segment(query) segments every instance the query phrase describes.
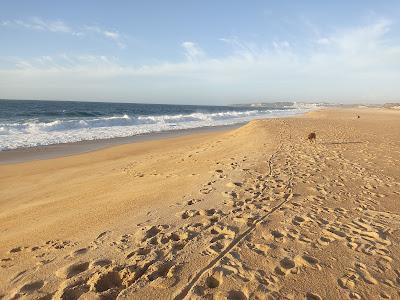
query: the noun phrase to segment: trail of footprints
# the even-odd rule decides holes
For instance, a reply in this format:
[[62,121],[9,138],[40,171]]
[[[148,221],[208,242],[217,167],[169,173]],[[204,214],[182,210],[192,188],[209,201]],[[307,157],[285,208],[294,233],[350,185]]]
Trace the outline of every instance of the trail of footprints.
[[[307,299],[323,299],[321,291],[308,290],[293,292],[287,287],[293,279],[306,273],[334,269],[341,257],[321,256],[322,251],[329,251],[333,245],[343,245],[354,257],[353,263],[341,269],[334,284],[339,291],[349,299],[363,299],[365,286],[379,286],[379,297],[386,299],[400,297],[400,270],[393,268],[393,256],[390,248],[393,244],[391,237],[394,228],[400,229],[400,216],[378,210],[377,201],[386,195],[384,183],[354,161],[347,160],[341,152],[316,146],[286,143],[272,160],[273,169],[259,173],[252,168],[253,161],[231,159],[220,164],[211,175],[211,179],[200,188],[198,196],[181,203],[184,209],[176,216],[181,225],[162,224],[143,226],[137,231],[121,236],[119,240],[112,239],[110,232],[101,233],[93,243],[85,247],[70,241],[48,241],[45,245],[30,247],[16,247],[0,260],[3,269],[11,267],[20,253],[29,251],[36,254],[38,268],[52,263],[52,251],[40,251],[43,247],[55,251],[72,248],[67,258],[70,263],[55,271],[55,279],[36,279],[32,270],[22,271],[12,277],[11,282],[21,284],[7,298],[14,299],[25,296],[38,299],[75,299],[94,296],[104,299],[115,299],[127,289],[134,294],[147,286],[175,291],[175,299],[296,299],[300,297]],[[197,249],[204,258],[204,262],[214,261],[190,287],[181,281],[184,275],[186,249]],[[364,182],[361,194],[353,194],[346,186],[349,179],[332,171],[332,177],[322,178],[318,173],[337,165],[351,173],[352,179]],[[123,255],[123,259],[105,258],[89,261],[84,260],[86,253],[110,244]],[[206,197],[217,194],[221,200],[220,206],[200,209]],[[344,198],[356,202],[356,217],[349,218],[349,212],[343,204]],[[57,289],[51,292],[44,292],[47,283],[59,282]],[[281,207],[263,219],[270,211],[281,203]],[[229,179],[236,171],[241,180]],[[400,186],[392,177],[385,181]],[[302,191],[296,195],[296,185]],[[255,229],[243,235],[250,227]],[[292,177],[296,178],[296,182],[290,182]]]
[[[226,226],[222,220],[229,214],[213,208],[202,210],[189,209],[181,213],[182,220],[191,219],[198,216],[202,219],[197,222],[190,222],[177,229],[172,228],[168,225],[162,225],[143,227],[139,233],[135,233],[136,249],[126,254],[126,263],[122,265],[116,263],[110,259],[100,259],[89,262],[82,259],[92,247],[97,248],[109,242],[107,238],[109,232],[102,232],[90,247],[75,249],[68,257],[80,259],[59,269],[55,273],[56,277],[63,280],[56,292],[46,295],[58,299],[76,299],[83,295],[88,296],[92,294],[110,299],[115,298],[124,289],[129,286],[136,285],[140,287],[161,277],[172,278],[174,273],[180,266],[174,264],[174,257],[182,250],[188,242],[197,238],[210,238],[209,245],[203,252],[205,256],[219,252],[233,239],[238,231],[238,226]],[[46,284],[45,280],[36,280],[24,284],[10,295],[10,298],[18,298],[25,295],[34,298],[40,298],[46,296],[40,291]],[[244,211],[251,208],[251,201],[247,201],[233,204],[233,210],[237,219],[245,219]],[[50,246],[56,249],[64,249],[70,245],[77,246],[69,241],[48,241],[46,251],[37,257],[48,255]],[[110,243],[118,247],[126,242],[132,235],[121,236],[120,244],[115,241]],[[9,251],[9,255],[15,255],[20,252],[26,250],[27,247],[17,247]],[[221,169],[216,169],[214,177],[218,179],[227,178]],[[202,200],[197,199],[192,199],[185,203],[189,208]],[[2,258],[3,267],[9,267],[8,263],[12,261],[12,257]],[[235,161],[230,162],[230,168],[234,169],[239,166]],[[212,186],[217,180],[214,179],[207,183],[206,187]],[[24,271],[17,276],[22,278],[28,271]],[[41,247],[32,247],[32,252],[37,250]],[[232,186],[240,186],[240,183],[233,183]],[[204,195],[204,188],[199,192]],[[123,251],[128,249],[119,248]]]
[[[338,155],[331,158],[346,168],[353,168],[350,176],[354,178],[361,177],[366,184],[363,188],[368,197],[360,197],[345,188],[345,177],[334,180],[315,180],[315,165],[320,165],[320,171],[328,165],[319,162],[325,157],[317,155],[312,158],[303,156],[309,164],[296,167],[297,176],[305,184],[315,183],[314,194],[302,199],[302,206],[294,201],[287,204],[283,213],[286,217],[278,230],[271,230],[271,225],[249,236],[243,244],[237,247],[240,251],[230,253],[213,268],[193,290],[193,295],[200,299],[218,296],[231,299],[263,299],[267,297],[279,299],[295,299],[301,295],[285,294],[284,278],[289,275],[294,276],[307,269],[318,270],[325,268],[333,269],[338,258],[332,257],[332,262],[321,262],[312,253],[318,254],[332,244],[341,243],[353,251],[354,261],[336,280],[341,293],[351,299],[381,298],[386,299],[400,297],[400,271],[393,268],[393,257],[390,250],[393,229],[400,229],[400,218],[397,214],[377,211],[375,197],[384,197],[385,195],[367,192],[372,189],[382,190],[382,183],[373,175],[369,175],[365,169],[345,159],[340,154],[333,152]],[[246,253],[246,248],[270,261],[268,270],[261,270],[257,260],[253,264]],[[350,218],[348,210],[340,206],[343,197],[355,200],[359,217]],[[301,247],[289,247],[292,242],[304,244],[304,253],[294,253],[289,249],[301,249]],[[342,188],[330,200],[331,207],[325,205],[331,189]],[[306,291],[304,296],[308,299],[321,299],[320,295],[312,291]],[[236,284],[222,288],[225,277],[234,277]],[[364,289],[364,284],[372,286],[380,285],[370,295],[368,289]],[[360,261],[365,257],[374,260],[376,264],[366,264]],[[395,182],[393,178],[388,178],[387,182]],[[246,259],[241,258],[241,251]],[[375,181],[375,185],[368,183]],[[310,209],[306,207],[311,203]],[[304,214],[299,214],[303,210]]]

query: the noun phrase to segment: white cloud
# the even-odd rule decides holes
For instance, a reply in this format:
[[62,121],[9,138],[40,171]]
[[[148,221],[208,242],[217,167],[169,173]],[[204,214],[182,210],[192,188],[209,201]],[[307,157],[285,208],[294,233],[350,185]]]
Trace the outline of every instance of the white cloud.
[[34,17],[27,20],[18,20],[6,21],[2,21],[2,26],[12,26],[21,27],[32,30],[43,31],[55,32],[70,33],[74,33],[72,29],[66,24],[62,21],[58,20],[54,21],[46,21],[42,19],[37,17]]
[[284,51],[289,51],[291,50],[291,46],[289,42],[287,41],[273,41],[272,44],[274,48],[274,50],[281,52]]
[[0,69],[0,98],[43,98],[119,100],[162,102],[226,103],[262,100],[316,100],[381,102],[400,99],[400,41],[387,38],[393,24],[383,19],[367,26],[338,30],[332,34],[323,35],[314,41],[315,47],[307,50],[297,48],[288,41],[273,41],[262,46],[242,41],[237,38],[220,40],[230,46],[231,54],[224,57],[209,57],[196,43],[187,41],[181,44],[185,52],[186,59],[178,63],[165,62],[153,65],[132,66],[121,63],[118,59],[113,57],[86,55],[73,57],[63,54],[56,57],[44,57],[34,60],[15,60],[15,69]]
[[243,57],[244,58],[252,60],[253,58],[263,51],[253,43],[251,43],[240,40],[236,37],[231,37],[233,38],[220,38],[219,40],[231,46],[234,52],[234,55]]
[[62,21],[56,20],[58,21],[45,21],[37,17],[32,19],[34,26],[43,30],[47,30],[51,32],[60,32],[69,33],[73,32],[71,28]]
[[75,36],[80,37],[86,36],[94,33],[99,35],[114,42],[118,47],[122,49],[126,47],[124,39],[119,32],[115,31],[109,30],[96,26],[89,26],[85,25],[80,27],[74,28],[70,26],[64,22],[59,20],[54,21],[44,20],[38,17],[34,17],[27,20],[10,20],[2,21],[0,24],[5,27],[17,27],[24,28],[30,30],[43,31],[55,33],[61,33],[70,34]]
[[331,40],[328,38],[318,38],[316,41],[317,44],[323,45],[327,45],[331,44]]
[[32,64],[31,63],[24,60],[20,60],[15,63],[15,67],[18,69],[32,69],[34,68]]
[[41,56],[30,60],[16,59],[18,58],[11,59],[18,70],[22,71],[26,74],[31,73],[43,73],[43,75],[51,73],[53,74],[58,73],[78,73],[83,70],[90,72],[92,72],[97,69],[119,68],[116,57],[109,57],[102,55],[93,55],[87,54],[83,55],[71,56],[64,53],[56,56]]
[[124,44],[123,39],[119,33],[115,31],[106,30],[101,28],[97,26],[84,26],[84,27],[86,31],[95,33],[105,37],[106,38],[111,40],[117,44],[117,46],[121,48],[122,49],[126,47],[125,42]]
[[188,41],[181,43],[181,45],[185,51],[185,57],[186,57],[188,61],[195,61],[201,59],[205,57],[205,53],[203,51],[196,43]]
[[391,22],[385,19],[376,22],[372,24],[366,26],[353,28],[349,30],[339,31],[325,39],[329,40],[331,45],[335,46],[341,50],[345,52],[353,53],[360,52],[364,52],[378,47],[385,42],[383,38],[384,38],[385,34],[390,30]]

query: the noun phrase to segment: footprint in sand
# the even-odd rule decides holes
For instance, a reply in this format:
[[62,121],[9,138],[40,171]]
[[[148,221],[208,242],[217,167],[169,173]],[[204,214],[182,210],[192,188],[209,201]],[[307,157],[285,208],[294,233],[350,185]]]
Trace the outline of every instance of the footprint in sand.
[[213,187],[209,186],[204,186],[204,187],[200,189],[200,193],[205,194],[209,194],[212,190],[213,192]]
[[306,293],[306,300],[322,300],[322,298],[317,294],[311,292],[307,292],[309,293]]
[[217,272],[212,275],[206,278],[205,282],[207,287],[211,289],[213,289],[219,287],[222,283],[223,279],[222,272]]
[[115,294],[116,293],[123,287],[123,282],[121,274],[119,272],[110,270],[112,271],[110,271],[102,273],[101,272],[94,274],[90,280],[89,279],[88,283],[93,291],[100,293],[102,293],[106,291],[113,290]]
[[45,282],[41,280],[37,280],[39,281],[30,282],[25,284],[19,289],[19,293],[22,294],[30,294],[35,291],[38,290],[44,286]]
[[279,242],[283,242],[286,236],[287,235],[283,232],[278,230],[275,230],[271,231],[271,234],[275,241]]
[[324,246],[330,245],[328,244],[332,242],[335,241],[335,239],[327,236],[322,236],[318,239],[318,243]]
[[22,247],[16,247],[11,249],[7,252],[10,254],[12,254],[20,252],[25,248]]
[[190,199],[192,200],[188,200],[186,203],[186,205],[190,206],[202,201],[201,199]]
[[[58,290],[54,295],[52,299],[58,300],[73,299],[77,299],[81,297],[83,294],[88,293],[90,288],[88,284],[83,280],[73,281],[69,281],[67,280],[61,284]],[[97,299],[97,295],[93,294],[93,299]],[[90,297],[86,297],[86,299],[90,299]]]
[[231,290],[233,291],[229,291],[227,297],[228,300],[247,300],[248,298],[247,293],[243,292],[245,291]]
[[151,248],[149,247],[141,247],[136,250],[132,252],[129,253],[126,257],[127,259],[131,258],[135,256],[140,257],[148,255],[151,251]]
[[203,231],[204,229],[205,228],[209,226],[211,224],[207,221],[203,222],[201,222],[191,223],[186,226],[187,227],[183,227],[184,230],[187,230],[195,233],[199,233]]
[[306,263],[313,266],[314,265],[318,264],[319,262],[319,260],[314,257],[307,255],[303,255],[302,258]]
[[107,266],[111,264],[112,262],[111,260],[107,259],[100,259],[102,258],[94,260],[90,264],[90,268],[101,267]]
[[261,255],[267,256],[268,250],[271,248],[268,245],[256,243],[247,243],[246,246],[253,251],[258,254]]
[[364,281],[365,282],[369,284],[373,284],[374,285],[378,283],[376,279],[371,275],[367,269],[366,265],[362,263],[356,261],[355,266],[358,273]]
[[107,235],[111,233],[111,231],[105,231],[101,233],[97,236],[95,243],[99,242],[97,241],[102,241]]
[[238,197],[237,193],[233,191],[225,191],[221,192],[221,193],[224,198],[227,198],[233,200],[237,199]]
[[296,264],[294,260],[288,257],[285,257],[280,261],[278,266],[275,268],[275,272],[276,274],[285,276],[286,275],[290,272],[293,271],[296,266]]
[[211,240],[209,242],[210,246],[207,248],[212,251],[210,252],[218,253],[220,252],[228,246],[231,241],[235,236],[236,232],[234,231],[237,229],[233,228],[231,229],[225,226],[223,226],[217,225],[212,227],[210,232],[212,236]]
[[235,182],[228,182],[226,185],[227,187],[232,188],[241,187],[243,184],[241,182],[237,182],[237,181]]
[[67,279],[75,276],[87,270],[88,270],[89,264],[88,262],[77,262],[70,265],[64,267],[60,269],[56,272],[56,275],[57,277]]
[[303,224],[308,220],[308,218],[304,216],[295,216],[292,220],[292,224],[297,225],[295,226],[299,226]]
[[[41,280],[37,280],[39,281],[35,281],[29,282],[24,284],[13,293],[8,299],[17,299],[21,298],[26,299],[43,299],[43,298],[39,290],[45,285],[45,282]],[[0,298],[1,298],[5,295],[0,294]]]
[[351,292],[349,295],[350,299],[358,300],[362,299],[360,295],[359,294],[355,292]]
[[187,219],[191,217],[193,217],[201,214],[200,213],[200,212],[196,210],[188,210],[184,211],[181,215],[182,220],[183,219]]
[[63,249],[67,247],[70,247],[75,245],[77,244],[71,241],[65,240],[67,241],[57,240],[50,240],[46,242],[46,246],[51,249],[58,250]]
[[144,237],[142,241],[145,241],[152,238],[156,236],[162,231],[169,228],[169,225],[156,225],[158,226],[153,226],[148,229],[145,233]]
[[87,248],[81,248],[79,249],[78,249],[70,253],[70,256],[73,257],[79,256],[87,253],[90,250]]
[[147,279],[150,281],[154,281],[159,278],[169,278],[173,277],[175,269],[175,264],[171,261],[160,261],[154,264],[148,269],[149,275],[147,275]]
[[359,278],[359,275],[354,272],[355,271],[349,270],[347,273],[340,278],[339,277],[338,282],[339,286],[345,289],[350,289],[350,290],[354,289]]

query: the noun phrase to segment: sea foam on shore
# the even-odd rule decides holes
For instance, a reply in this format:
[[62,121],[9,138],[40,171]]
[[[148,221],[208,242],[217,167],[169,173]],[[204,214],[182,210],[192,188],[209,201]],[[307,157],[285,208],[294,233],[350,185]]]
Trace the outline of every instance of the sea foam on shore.
[[316,107],[311,104],[291,104],[255,106],[198,106],[176,105],[152,105],[123,103],[97,103],[41,101],[2,101],[0,113],[0,151],[5,150],[46,145],[101,139],[132,136],[141,134],[215,126],[232,125],[247,122],[254,119],[287,116],[303,113]]

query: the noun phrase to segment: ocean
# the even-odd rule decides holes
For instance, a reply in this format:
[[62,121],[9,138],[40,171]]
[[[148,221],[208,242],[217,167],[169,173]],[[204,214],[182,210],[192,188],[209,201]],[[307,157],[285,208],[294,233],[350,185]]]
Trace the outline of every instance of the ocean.
[[170,105],[125,103],[87,102],[56,101],[6,100],[0,100],[0,151],[46,145],[76,142],[81,141],[133,136],[168,131],[238,124],[247,122],[254,119],[288,116],[299,114],[315,108],[318,104],[284,103],[277,103],[253,105],[227,106]]

